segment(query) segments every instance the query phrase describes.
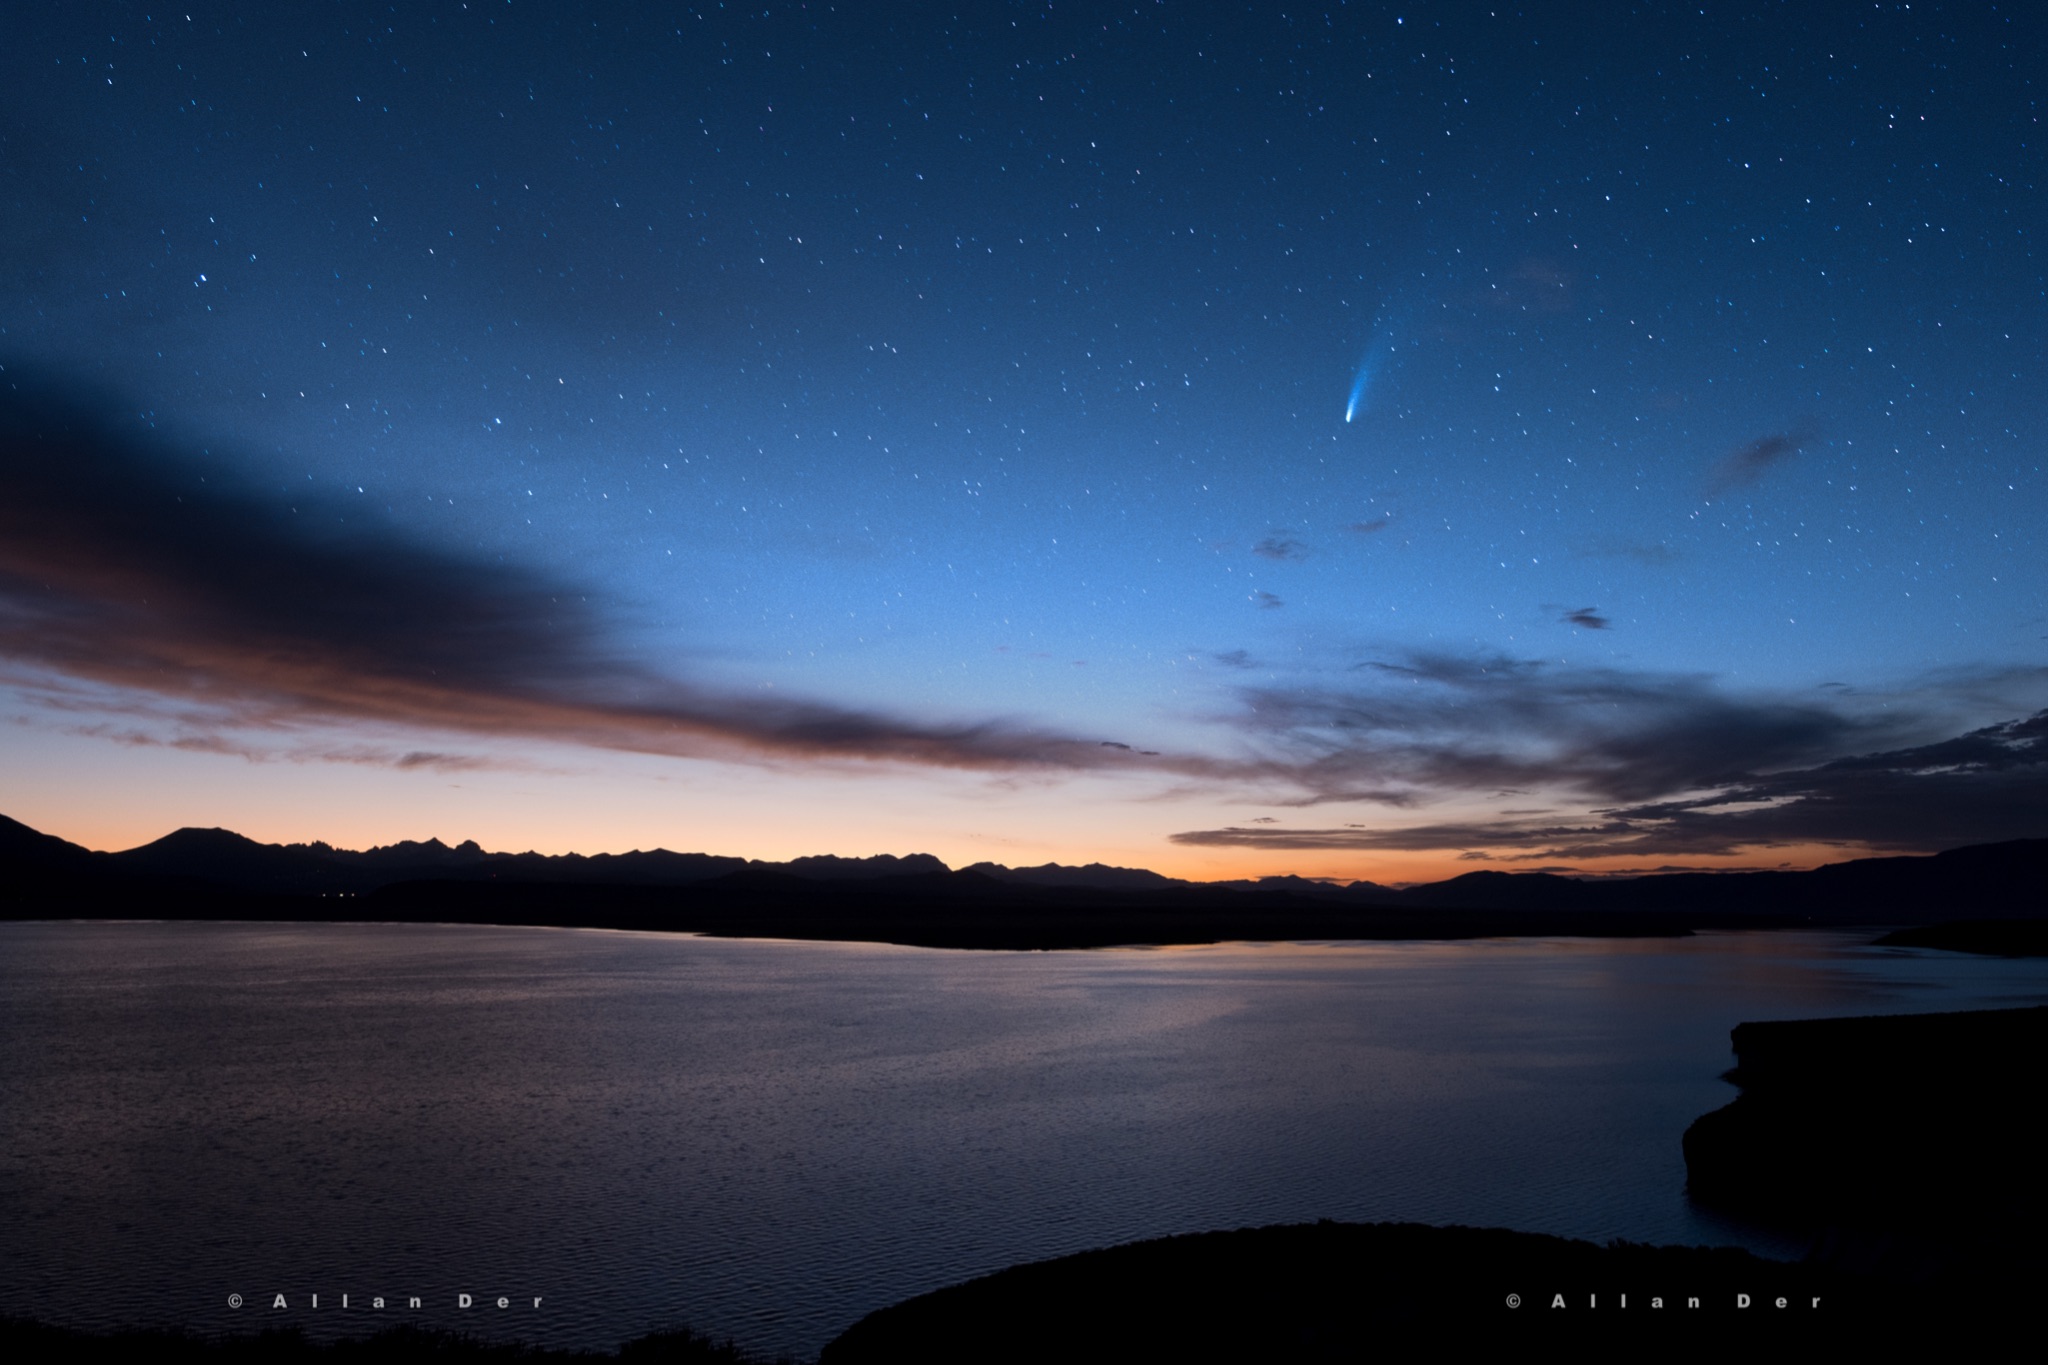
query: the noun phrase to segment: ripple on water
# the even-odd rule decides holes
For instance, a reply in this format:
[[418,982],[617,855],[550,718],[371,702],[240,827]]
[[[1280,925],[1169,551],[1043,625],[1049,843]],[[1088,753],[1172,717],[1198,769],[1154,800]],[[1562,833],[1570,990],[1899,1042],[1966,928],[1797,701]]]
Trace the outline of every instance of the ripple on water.
[[[96,1328],[163,1322],[212,1329],[288,1323],[321,1335],[369,1330],[396,1317],[558,1345],[600,1346],[681,1321],[767,1351],[807,1355],[871,1308],[1013,1263],[1168,1233],[1329,1217],[1491,1224],[1601,1239],[1773,1245],[1700,1217],[1685,1204],[1678,1136],[1694,1116],[1727,1101],[1728,1029],[1743,1020],[2048,1001],[2048,964],[1870,950],[1848,935],[1710,935],[1679,941],[1247,946],[1018,955],[463,926],[0,924],[0,1310]],[[456,1310],[457,1293],[529,1307]],[[420,1309],[359,1307],[375,1293]]]

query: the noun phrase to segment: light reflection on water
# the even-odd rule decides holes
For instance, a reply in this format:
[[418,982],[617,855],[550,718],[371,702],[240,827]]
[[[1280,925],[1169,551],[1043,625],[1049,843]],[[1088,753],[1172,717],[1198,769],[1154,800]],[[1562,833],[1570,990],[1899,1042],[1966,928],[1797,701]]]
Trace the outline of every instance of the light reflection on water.
[[1857,934],[1721,934],[1684,940],[1265,945],[1015,954],[462,926],[0,924],[0,1310],[73,1323],[371,1331],[368,1295],[423,1297],[416,1321],[561,1345],[599,1346],[682,1320],[759,1348],[808,1355],[866,1310],[1019,1261],[1168,1233],[1328,1217],[1496,1225],[1605,1240],[1738,1243],[1779,1255],[1795,1249],[1707,1219],[1685,1204],[1679,1136],[1692,1118],[1727,1101],[1728,1029],[1747,1020],[2048,1002],[2048,964],[1867,948]]

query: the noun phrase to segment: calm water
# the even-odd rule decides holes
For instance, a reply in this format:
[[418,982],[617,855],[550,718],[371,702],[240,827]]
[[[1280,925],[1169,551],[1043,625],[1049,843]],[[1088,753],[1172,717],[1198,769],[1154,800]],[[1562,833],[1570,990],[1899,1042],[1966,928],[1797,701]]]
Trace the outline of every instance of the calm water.
[[1260,945],[1019,955],[464,926],[0,924],[0,1311],[86,1325],[155,1323],[361,1332],[397,1320],[596,1347],[679,1321],[804,1357],[871,1308],[1011,1263],[1160,1234],[1319,1218],[1480,1223],[1599,1239],[1728,1243],[1797,1254],[1695,1213],[1684,1201],[1680,1134],[1693,1117],[1730,1099],[1728,1029],[1743,1020],[2048,1002],[2048,964],[1866,948],[1854,934],[1724,934],[1669,942],[1538,940],[1378,945]]

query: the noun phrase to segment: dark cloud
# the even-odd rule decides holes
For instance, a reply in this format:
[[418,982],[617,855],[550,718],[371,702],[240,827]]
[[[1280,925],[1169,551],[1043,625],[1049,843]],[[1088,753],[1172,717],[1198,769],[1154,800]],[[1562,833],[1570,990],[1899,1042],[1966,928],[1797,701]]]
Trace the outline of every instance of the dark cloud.
[[1707,476],[1707,495],[1711,497],[1755,483],[1770,469],[1790,457],[1815,437],[1811,427],[1803,424],[1791,432],[1760,437],[1726,456]]
[[468,771],[492,766],[489,761],[456,754],[417,750],[404,753],[397,758],[393,765],[401,769],[429,768],[439,771]]
[[1382,799],[1386,793],[1568,791],[1599,802],[1642,801],[1733,782],[1748,774],[1834,758],[1862,739],[1895,733],[1902,721],[1889,712],[1873,721],[1822,699],[1737,697],[1724,693],[1705,676],[1652,674],[1509,658],[1417,654],[1396,661],[1372,660],[1357,666],[1355,682],[1341,686],[1240,688],[1243,707],[1234,720],[1249,737],[1267,747],[1315,800]]
[[1681,557],[1678,551],[1661,543],[1656,544],[1614,539],[1602,539],[1581,547],[1574,552],[1579,558],[1612,558],[1627,559],[1648,566],[1663,566],[1677,562]]
[[1713,791],[1595,811],[1585,822],[1536,825],[1507,820],[1447,823],[1396,829],[1222,829],[1175,834],[1173,843],[1302,851],[1343,849],[1422,851],[1522,849],[1521,854],[1495,852],[1495,858],[1526,862],[1623,856],[1715,855],[1774,845],[1813,844],[1866,846],[1889,851],[1915,852],[2048,834],[2048,710],[1937,742],[1874,752],[1766,774],[1741,773],[1697,784]]
[[1227,667],[1239,669],[1248,669],[1256,666],[1252,657],[1246,650],[1239,649],[1210,655],[1214,661]]
[[1253,553],[1272,560],[1281,561],[1299,560],[1306,557],[1307,547],[1303,542],[1285,533],[1275,533],[1251,547]]
[[1599,615],[1597,609],[1589,606],[1566,612],[1560,617],[1560,622],[1588,629],[1599,630],[1609,629],[1611,623],[1609,618]]
[[1707,797],[1646,804],[1609,812],[1615,820],[1656,829],[1658,851],[1718,852],[1745,842],[1862,842],[1903,850],[2048,835],[2048,710],[2026,718],[1984,727],[1941,742],[1842,758],[1809,770],[1766,774]]
[[64,727],[65,732],[136,748],[160,748],[242,758],[251,762],[342,763],[366,766],[458,772],[491,769],[531,770],[528,764],[495,758],[420,750],[398,751],[371,746],[297,746],[280,748],[270,745],[240,742],[225,735],[182,733],[167,737],[145,729],[101,724]]
[[[1557,838],[1574,831],[1570,826],[1536,831],[1482,822],[1473,822],[1375,830],[1351,825],[1334,828],[1281,828],[1259,829],[1240,827],[1182,832],[1170,835],[1170,843],[1193,846],[1242,847],[1295,852],[1346,850],[1377,851],[1471,851],[1474,845],[1513,847],[1532,840],[1543,843],[1540,833]],[[1489,860],[1503,855],[1485,854]]]
[[1276,609],[1284,606],[1284,601],[1273,593],[1261,590],[1253,592],[1252,599],[1262,609]]
[[[51,673],[204,708],[220,729],[322,717],[523,736],[658,753],[754,752],[765,755],[881,760],[973,768],[1094,767],[1130,761],[1114,749],[991,719],[945,726],[816,702],[728,695],[660,674],[617,650],[581,587],[528,570],[419,545],[358,504],[256,493],[139,427],[122,431],[71,406],[29,396],[13,374],[0,395],[0,656]],[[422,755],[413,766],[462,767],[452,756]]]

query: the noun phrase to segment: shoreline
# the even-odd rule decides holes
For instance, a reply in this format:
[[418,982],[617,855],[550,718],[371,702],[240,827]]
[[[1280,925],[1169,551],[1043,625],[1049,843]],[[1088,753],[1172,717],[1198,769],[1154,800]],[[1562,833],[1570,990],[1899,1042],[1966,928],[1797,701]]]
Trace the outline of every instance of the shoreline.
[[1277,891],[1237,890],[1149,892],[1021,887],[958,874],[840,882],[749,875],[681,886],[446,881],[401,883],[347,896],[266,894],[205,885],[103,885],[43,889],[0,902],[0,921],[104,921],[446,924],[595,929],[974,950],[1043,951],[1287,941],[1454,941],[1502,937],[1681,938],[1701,931],[1886,927],[1882,922],[1843,923],[1820,917],[1765,912],[1404,906],[1344,903]]

